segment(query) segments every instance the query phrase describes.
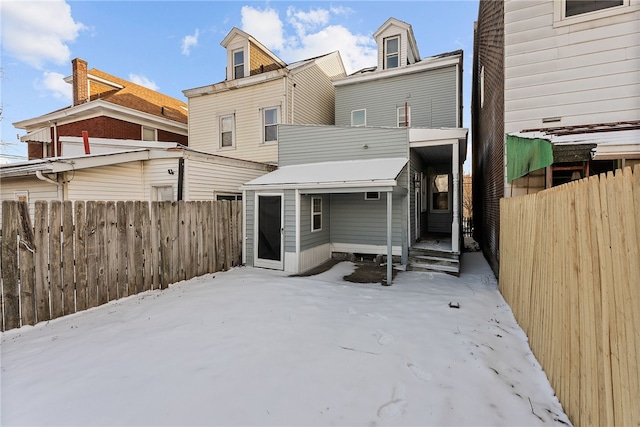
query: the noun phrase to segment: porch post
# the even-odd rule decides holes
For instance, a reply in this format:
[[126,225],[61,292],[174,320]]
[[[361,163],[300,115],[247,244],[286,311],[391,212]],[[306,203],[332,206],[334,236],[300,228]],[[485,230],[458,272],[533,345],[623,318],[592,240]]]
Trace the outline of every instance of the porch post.
[[453,152],[452,153],[452,165],[453,187],[453,215],[451,239],[452,246],[452,250],[455,254],[460,252],[460,209],[459,205],[460,193],[459,194],[460,180],[459,174],[460,170],[459,159],[459,141],[452,145]]
[[393,194],[390,190],[387,194],[387,258],[387,278],[386,285],[389,286],[392,284],[392,220],[392,198]]

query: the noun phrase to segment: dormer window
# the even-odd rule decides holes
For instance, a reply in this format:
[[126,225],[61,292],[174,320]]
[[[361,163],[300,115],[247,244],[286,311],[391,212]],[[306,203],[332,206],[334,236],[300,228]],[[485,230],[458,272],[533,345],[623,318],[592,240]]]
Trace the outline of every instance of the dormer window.
[[399,68],[399,52],[400,38],[397,36],[393,37],[389,37],[384,40],[384,69]]
[[244,62],[245,64],[244,55],[244,50],[240,49],[233,52],[233,75],[234,79],[239,79],[244,77]]

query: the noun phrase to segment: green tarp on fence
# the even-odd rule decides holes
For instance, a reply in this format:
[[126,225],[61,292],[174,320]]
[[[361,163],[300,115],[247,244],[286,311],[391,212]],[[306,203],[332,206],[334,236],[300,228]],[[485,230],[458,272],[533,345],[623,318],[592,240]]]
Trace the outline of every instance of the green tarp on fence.
[[530,139],[511,135],[507,135],[507,180],[510,182],[517,178],[527,175],[530,172],[550,166],[553,162],[553,146],[549,141],[542,139]]

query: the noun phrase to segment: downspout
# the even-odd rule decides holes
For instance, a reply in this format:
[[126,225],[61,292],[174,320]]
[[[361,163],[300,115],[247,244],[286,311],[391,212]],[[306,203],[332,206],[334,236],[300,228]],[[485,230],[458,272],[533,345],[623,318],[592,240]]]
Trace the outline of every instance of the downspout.
[[62,188],[63,184],[44,175],[41,170],[37,170],[35,174],[37,178],[43,181],[47,182],[51,184],[56,185],[57,188],[58,198],[61,202],[62,201],[64,200]]
[[184,170],[184,158],[180,158],[178,164],[178,183],[177,200],[182,202],[183,198],[183,192]]

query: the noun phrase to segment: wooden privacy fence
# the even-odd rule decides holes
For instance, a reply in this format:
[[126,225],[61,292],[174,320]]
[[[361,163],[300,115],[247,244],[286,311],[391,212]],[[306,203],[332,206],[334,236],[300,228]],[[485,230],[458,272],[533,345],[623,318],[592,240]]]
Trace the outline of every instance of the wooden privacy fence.
[[167,288],[169,284],[208,273],[224,270],[241,263],[242,215],[241,202],[229,201],[165,202],[105,202],[95,201],[57,202],[35,201],[34,225],[30,221],[27,202],[2,201],[1,293],[2,311],[0,318],[0,331],[51,319],[97,306],[113,300],[149,290]]
[[640,377],[638,365],[640,352],[640,164],[632,172],[630,168],[599,176],[595,176],[531,195],[501,200],[500,261],[500,290],[528,336],[531,348],[545,371],[568,416],[576,426],[602,425],[640,426]]

